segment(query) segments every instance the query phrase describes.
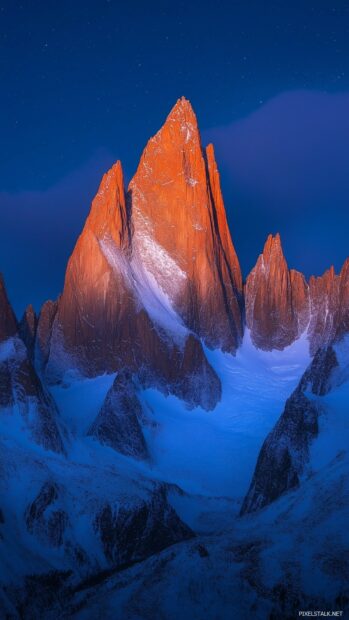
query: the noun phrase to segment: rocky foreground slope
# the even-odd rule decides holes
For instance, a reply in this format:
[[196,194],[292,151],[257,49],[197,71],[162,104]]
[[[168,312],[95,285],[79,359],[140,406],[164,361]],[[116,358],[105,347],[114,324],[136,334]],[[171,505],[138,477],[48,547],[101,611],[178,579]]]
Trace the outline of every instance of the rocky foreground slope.
[[[27,436],[47,449],[56,452],[64,452],[62,434],[58,420],[58,412],[52,397],[39,378],[30,360],[27,348],[19,336],[17,322],[7,296],[3,281],[0,279],[0,402],[2,423],[9,427],[14,426],[13,431]],[[11,418],[15,418],[15,423]]]

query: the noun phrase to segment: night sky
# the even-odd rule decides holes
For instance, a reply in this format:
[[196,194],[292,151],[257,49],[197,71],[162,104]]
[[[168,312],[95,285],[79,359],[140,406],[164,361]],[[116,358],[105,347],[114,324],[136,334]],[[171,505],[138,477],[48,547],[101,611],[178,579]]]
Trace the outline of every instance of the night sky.
[[65,266],[103,172],[119,157],[122,161],[127,179],[131,179],[145,143],[158,130],[175,101],[183,95],[190,99],[197,114],[204,143],[214,142],[232,234],[245,276],[254,263],[268,233],[280,231],[289,265],[315,275],[333,263],[338,271],[349,251],[349,10],[348,2],[258,1],[171,2],[98,0],[21,1],[0,2],[1,140],[0,191],[0,269],[5,275],[8,291],[18,314],[31,301],[37,309],[47,297],[55,298],[62,288]]

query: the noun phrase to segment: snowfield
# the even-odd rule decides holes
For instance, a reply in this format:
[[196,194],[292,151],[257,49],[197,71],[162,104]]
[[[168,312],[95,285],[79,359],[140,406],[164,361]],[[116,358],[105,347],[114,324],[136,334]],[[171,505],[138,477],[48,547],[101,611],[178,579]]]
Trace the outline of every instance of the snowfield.
[[[59,410],[59,424],[65,439],[66,455],[48,452],[27,439],[18,439],[18,417],[3,412],[1,426],[1,510],[6,519],[0,525],[0,543],[5,550],[0,559],[0,577],[5,587],[0,603],[4,617],[19,618],[18,609],[26,608],[24,618],[58,618],[131,620],[191,618],[197,620],[295,618],[299,609],[345,607],[349,601],[349,535],[348,424],[347,405],[349,401],[348,340],[336,347],[339,366],[333,373],[331,391],[320,399],[319,435],[311,445],[309,464],[299,486],[256,514],[238,517],[241,503],[247,491],[263,441],[281,415],[286,400],[296,387],[310,360],[307,341],[304,336],[283,351],[264,352],[255,349],[246,330],[242,346],[235,356],[205,349],[208,359],[222,381],[222,400],[211,413],[198,408],[190,409],[181,401],[151,388],[137,393],[143,409],[141,424],[150,455],[149,461],[139,461],[125,456],[85,435],[100,410],[116,375],[85,379],[67,375],[63,383],[50,388]],[[172,537],[153,556],[146,537],[139,556],[133,554],[134,534],[119,559],[113,557],[111,533],[125,532],[124,514],[133,530],[132,514],[147,510],[147,532],[158,531],[159,515],[165,519]],[[51,596],[50,578],[56,579],[55,596]],[[5,357],[9,350],[8,344],[0,350]],[[34,582],[28,582],[27,575],[36,575]]]
[[145,429],[147,441],[153,458],[154,467],[164,480],[177,484],[187,492],[212,496],[225,496],[240,502],[249,484],[262,442],[282,412],[284,402],[296,386],[310,360],[307,340],[302,338],[283,351],[275,351],[268,353],[255,349],[246,330],[243,343],[235,356],[205,349],[205,353],[222,382],[222,398],[214,410],[208,413],[199,408],[188,410],[184,403],[173,396],[165,397],[157,391],[151,389],[144,391],[141,398],[149,419],[153,421],[155,426]]
[[[296,386],[310,360],[307,340],[302,338],[283,351],[266,352],[255,349],[246,330],[242,346],[235,356],[205,349],[206,355],[222,382],[222,400],[211,413],[199,408],[189,409],[185,403],[174,396],[165,396],[155,388],[142,391],[139,396],[144,409],[143,429],[151,456],[151,463],[138,465],[151,476],[179,486],[186,492],[211,497],[225,497],[235,501],[236,507],[242,500],[251,478],[261,444],[281,414],[285,400]],[[86,438],[87,431],[100,410],[107,392],[115,379],[115,375],[102,375],[94,379],[75,380],[68,377],[62,385],[54,386],[51,391],[59,408],[63,422],[70,430],[74,459],[81,460],[86,451],[83,446],[89,442],[89,452],[93,461],[93,450],[101,450],[97,442]],[[112,454],[116,461],[123,457]]]

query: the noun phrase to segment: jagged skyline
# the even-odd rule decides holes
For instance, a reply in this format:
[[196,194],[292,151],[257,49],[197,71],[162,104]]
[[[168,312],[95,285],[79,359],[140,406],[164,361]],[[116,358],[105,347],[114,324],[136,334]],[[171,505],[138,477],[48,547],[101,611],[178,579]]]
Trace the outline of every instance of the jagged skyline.
[[83,620],[174,620],[289,619],[309,614],[341,616],[349,607],[349,453],[348,449],[349,357],[349,73],[349,5],[334,3],[227,2],[85,0],[54,2],[0,2],[0,74],[2,78],[0,213],[0,617],[15,620]]
[[[55,617],[59,615],[116,618],[148,617],[155,603],[164,618],[191,617],[235,617],[285,617],[302,607],[330,608],[347,606],[347,585],[340,569],[331,570],[334,552],[345,557],[348,547],[347,439],[349,292],[349,259],[338,277],[330,268],[323,277],[306,282],[302,274],[288,269],[279,235],[269,236],[244,289],[239,265],[225,217],[213,146],[202,152],[196,118],[189,101],[179,99],[156,135],[148,142],[127,193],[119,161],[103,177],[80,237],[68,262],[63,293],[56,302],[46,302],[37,318],[30,307],[19,325],[0,279],[0,410],[2,466],[0,520],[2,546],[0,577],[5,589],[0,601],[0,615],[15,617]],[[135,595],[111,587],[118,574],[127,588],[137,588],[140,614],[135,608]],[[136,570],[140,562],[143,582],[138,589]]]

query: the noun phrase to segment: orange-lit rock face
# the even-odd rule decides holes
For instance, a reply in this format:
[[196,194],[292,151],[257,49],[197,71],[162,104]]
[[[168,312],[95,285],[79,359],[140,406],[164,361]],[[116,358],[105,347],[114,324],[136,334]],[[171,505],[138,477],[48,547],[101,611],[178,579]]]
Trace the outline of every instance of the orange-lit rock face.
[[51,378],[61,376],[65,369],[75,367],[89,375],[116,370],[126,366],[137,372],[144,384],[155,384],[184,398],[190,403],[212,408],[220,395],[220,382],[206,359],[200,342],[191,332],[204,339],[211,346],[219,346],[226,350],[235,351],[242,337],[242,285],[240,269],[227,224],[213,148],[202,151],[196,119],[189,102],[183,99],[178,101],[160,132],[147,144],[126,201],[121,166],[119,162],[104,176],[81,235],[68,264],[64,288],[53,325],[46,371]]
[[336,329],[336,337],[338,338],[349,331],[349,259],[346,259],[340,273],[339,278],[339,292],[338,315]]
[[248,277],[245,288],[246,322],[251,331],[251,338],[256,346],[265,350],[282,349],[290,344],[305,331],[309,342],[310,352],[313,356],[319,348],[328,345],[349,331],[349,259],[345,262],[338,277],[332,267],[319,277],[311,277],[308,284],[301,273],[288,269],[282,250],[279,235],[275,237],[269,236],[262,255],[258,258],[257,264]]
[[168,297],[186,325],[205,340],[208,345],[234,351],[239,344],[242,334],[241,307],[242,284],[239,263],[232,244],[225,214],[219,179],[212,146],[202,150],[196,118],[189,102],[182,98],[177,102],[160,131],[149,141],[144,151],[137,171],[129,187],[132,205],[133,257],[142,263]]
[[340,338],[349,331],[349,259],[347,259],[344,264],[339,275],[335,275],[333,266],[320,277],[311,277],[309,283],[311,303],[311,319],[309,328],[309,332],[311,345],[311,352],[314,354],[319,346],[330,344],[332,341]]
[[59,301],[53,330],[49,365],[53,374],[68,363],[67,356],[71,355],[77,366],[92,374],[114,370],[117,365],[116,356],[121,355],[119,349],[125,322],[134,311],[134,301],[129,291],[126,274],[129,245],[129,240],[126,207],[121,165],[118,161],[103,178],[98,192],[92,204],[91,210],[68,264],[63,293]]
[[[242,339],[243,290],[239,263],[230,237],[220,187],[220,182],[212,145],[202,150],[196,118],[188,101],[181,98],[174,107],[161,130],[148,142],[126,198],[121,166],[119,162],[104,176],[81,235],[68,264],[63,293],[56,305],[47,304],[42,309],[38,323],[35,356],[51,378],[60,378],[66,369],[75,368],[90,376],[127,367],[146,385],[156,385],[165,391],[174,393],[190,403],[212,408],[220,395],[220,381],[208,363],[199,339],[211,346],[234,352]],[[246,320],[254,345],[265,350],[283,349],[307,331],[312,352],[348,329],[348,265],[344,266],[340,278],[330,272],[307,283],[301,273],[288,269],[278,236],[269,236],[262,253],[247,280],[245,290]]]
[[17,331],[17,322],[15,316],[8,299],[3,279],[0,273],[0,343],[15,335]]
[[192,338],[151,276],[131,252],[131,239],[120,163],[117,163],[103,179],[98,193],[92,205],[91,211],[68,264],[63,293],[58,303],[58,308],[53,327],[46,373],[52,379],[59,378],[66,369],[74,368],[90,376],[127,367],[138,374],[144,385],[155,385],[167,392],[172,391],[192,405],[202,404],[206,408],[213,408],[220,396],[220,381],[206,360],[200,341],[195,340],[195,347],[191,343]]
[[311,316],[309,328],[309,334],[311,353],[314,354],[318,348],[324,344],[329,344],[334,338],[336,332],[337,314],[339,293],[339,280],[334,271],[333,266],[320,277],[311,277],[309,281],[310,299],[310,308]]
[[246,323],[251,332],[252,341],[257,347],[265,350],[282,349],[292,343],[305,329],[309,320],[308,288],[303,276],[298,272],[289,270],[282,249],[279,235],[273,236],[269,235],[262,254],[258,258],[256,265],[248,277],[245,289]]

